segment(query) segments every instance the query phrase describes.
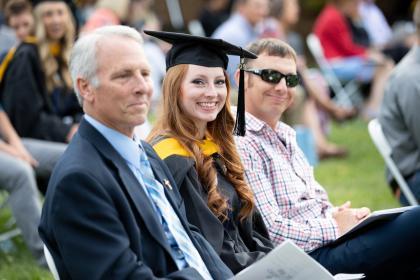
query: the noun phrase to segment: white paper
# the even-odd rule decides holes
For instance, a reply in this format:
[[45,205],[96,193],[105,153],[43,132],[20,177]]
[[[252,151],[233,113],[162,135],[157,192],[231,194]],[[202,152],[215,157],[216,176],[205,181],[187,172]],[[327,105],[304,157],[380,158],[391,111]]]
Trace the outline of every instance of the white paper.
[[335,278],[323,267],[308,255],[301,249],[291,241],[286,240],[263,258],[249,267],[242,271],[234,277],[234,279],[241,280],[268,279],[295,280],[306,280],[310,279],[325,280],[330,280],[339,279],[341,280],[360,279],[364,278],[363,274],[353,275],[335,275],[339,277],[344,276],[353,278]]
[[369,225],[374,222],[378,221],[379,220],[388,220],[394,218],[404,212],[418,206],[407,206],[405,207],[394,208],[388,209],[380,210],[372,212],[368,217],[361,221],[352,228],[342,236],[333,242],[333,244],[335,243],[339,243],[346,239],[352,234],[356,231]]

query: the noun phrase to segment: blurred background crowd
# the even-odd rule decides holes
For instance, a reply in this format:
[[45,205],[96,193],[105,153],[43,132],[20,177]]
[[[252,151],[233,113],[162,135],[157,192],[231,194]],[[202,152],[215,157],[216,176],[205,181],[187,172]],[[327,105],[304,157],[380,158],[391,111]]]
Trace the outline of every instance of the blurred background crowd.
[[[341,122],[359,115],[368,120],[377,116],[383,93],[383,87],[392,68],[408,51],[414,43],[415,28],[411,20],[413,1],[333,0],[329,1],[267,0],[217,0],[197,1],[129,0],[67,1],[62,13],[45,15],[45,1],[2,0],[1,4],[0,57],[2,64],[0,72],[0,102],[19,136],[51,141],[68,142],[77,129],[77,123],[82,113],[73,94],[67,62],[73,41],[80,35],[100,26],[114,24],[125,24],[139,29],[178,31],[221,38],[244,47],[253,40],[262,37],[278,37],[290,43],[299,55],[299,74],[301,78],[301,85],[293,107],[287,114],[284,121],[296,127],[302,147],[313,165],[320,159],[331,157],[343,157],[347,155],[347,149],[327,140],[330,119]],[[305,43],[305,37],[313,32],[322,45],[324,58],[329,62],[332,72],[341,81],[357,81],[364,101],[335,102],[338,94],[323,72],[319,71]],[[145,37],[145,47],[153,68],[154,95],[151,116],[152,121],[160,96],[160,85],[165,72],[164,65],[165,53],[169,46]],[[232,76],[238,64],[237,58],[230,58],[229,72]],[[144,138],[150,129],[150,123],[138,128],[139,135]],[[36,67],[41,74],[37,76],[32,75],[31,67]]]
[[[0,0],[0,188],[9,192],[11,208],[26,243],[41,265],[44,265],[40,240],[33,231],[40,214],[40,203],[37,191],[45,192],[48,175],[57,159],[76,131],[83,112],[73,91],[68,62],[73,43],[78,36],[103,25],[124,24],[137,29],[175,31],[220,38],[243,47],[256,39],[264,37],[276,37],[288,42],[298,53],[298,71],[301,81],[293,105],[285,115],[285,122],[295,127],[299,144],[312,165],[325,158],[348,156],[348,148],[328,139],[331,120],[342,122],[357,117],[368,121],[378,116],[386,82],[394,67],[415,43],[416,30],[411,18],[415,1],[357,0],[186,0],[80,0],[54,1]],[[139,127],[136,132],[140,138],[145,138],[153,125],[154,118],[159,106],[161,83],[165,74],[165,53],[170,47],[164,43],[155,41],[143,34],[146,54],[151,64],[154,92],[149,122]],[[232,76],[239,62],[236,58],[230,58],[228,72]]]

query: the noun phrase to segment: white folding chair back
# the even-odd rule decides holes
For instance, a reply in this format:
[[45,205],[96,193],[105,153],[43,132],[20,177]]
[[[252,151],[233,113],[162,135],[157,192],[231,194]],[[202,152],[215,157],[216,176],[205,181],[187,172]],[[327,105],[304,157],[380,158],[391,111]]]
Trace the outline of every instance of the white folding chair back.
[[49,269],[53,276],[55,280],[59,280],[60,279],[58,273],[57,269],[56,268],[55,263],[50,252],[45,244],[44,245],[44,253]]
[[335,95],[333,99],[338,105],[349,108],[350,107],[358,107],[363,101],[361,95],[360,96],[359,84],[354,80],[349,81],[343,85],[334,72],[330,64],[325,57],[323,49],[320,40],[315,34],[311,33],[307,36],[306,41],[309,49],[311,53],[315,59],[321,71],[330,87]]
[[400,172],[394,161],[391,156],[392,152],[391,148],[383,132],[381,125],[377,119],[374,119],[369,122],[368,126],[368,130],[371,137],[375,145],[382,156],[384,158],[385,162],[394,178],[398,184],[402,193],[404,194],[407,200],[410,205],[418,205],[418,203],[410,188],[408,186],[404,178]]

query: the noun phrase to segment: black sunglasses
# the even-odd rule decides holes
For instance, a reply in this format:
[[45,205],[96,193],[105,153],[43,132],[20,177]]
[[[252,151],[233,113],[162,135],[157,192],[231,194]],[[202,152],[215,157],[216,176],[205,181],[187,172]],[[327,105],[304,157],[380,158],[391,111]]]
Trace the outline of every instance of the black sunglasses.
[[245,69],[244,71],[252,73],[261,77],[262,80],[269,83],[276,84],[280,82],[283,77],[284,77],[286,82],[286,86],[290,88],[295,87],[299,84],[299,79],[298,75],[294,74],[288,74],[286,75],[282,73],[272,69]]

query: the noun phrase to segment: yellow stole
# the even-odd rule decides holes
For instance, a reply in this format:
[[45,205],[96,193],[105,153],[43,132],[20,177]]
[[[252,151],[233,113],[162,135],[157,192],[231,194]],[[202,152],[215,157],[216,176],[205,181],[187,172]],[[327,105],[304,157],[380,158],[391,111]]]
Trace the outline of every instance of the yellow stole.
[[50,51],[51,53],[54,57],[58,57],[61,51],[61,44],[59,43],[51,43],[49,46]]
[[[156,152],[161,159],[164,159],[172,155],[178,155],[187,157],[191,157],[192,155],[191,153],[184,149],[182,145],[174,138],[166,138],[153,145],[153,147]],[[220,153],[220,149],[218,145],[214,141],[210,139],[205,139],[198,142],[200,148],[204,155],[209,156],[215,153]]]
[[[8,66],[12,60],[17,49],[17,47],[15,46],[10,49],[5,57],[2,62],[0,66],[0,82],[1,82],[3,78]],[[36,44],[36,38],[32,36],[28,36],[24,41],[26,43]]]

